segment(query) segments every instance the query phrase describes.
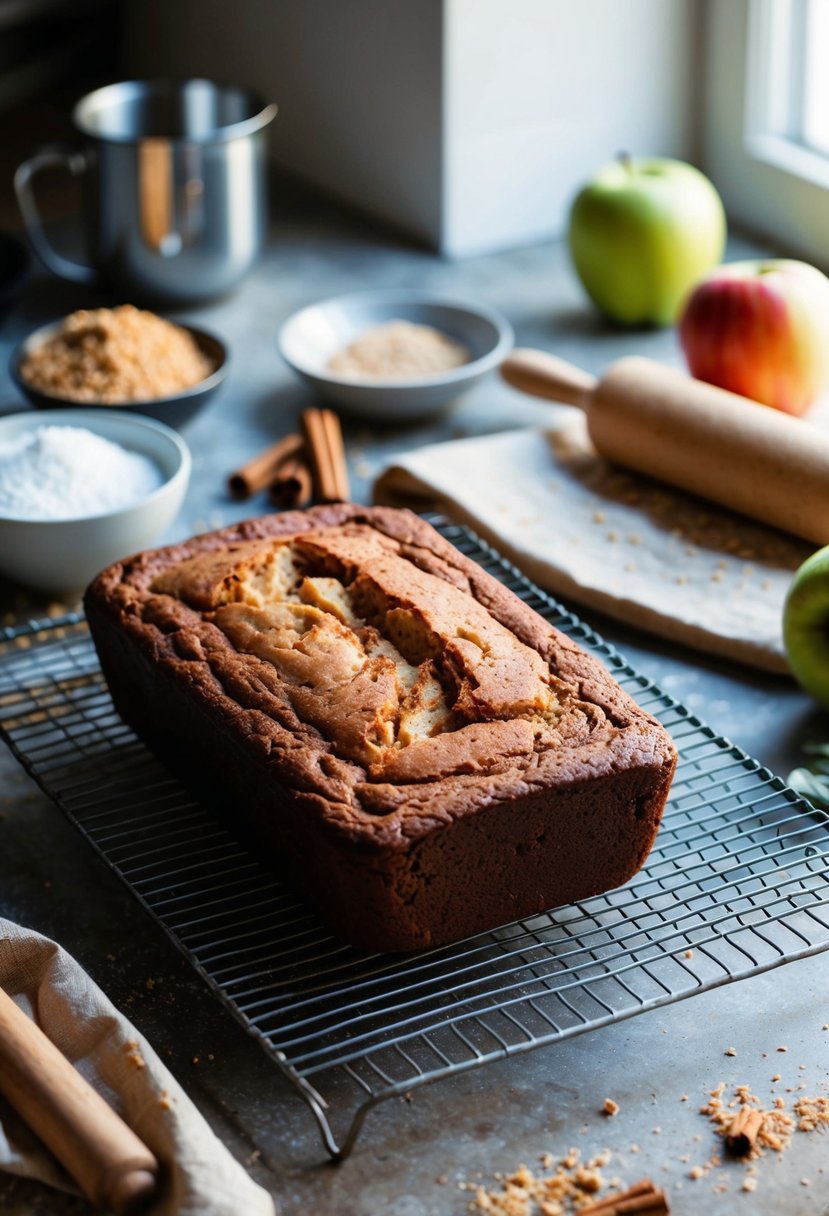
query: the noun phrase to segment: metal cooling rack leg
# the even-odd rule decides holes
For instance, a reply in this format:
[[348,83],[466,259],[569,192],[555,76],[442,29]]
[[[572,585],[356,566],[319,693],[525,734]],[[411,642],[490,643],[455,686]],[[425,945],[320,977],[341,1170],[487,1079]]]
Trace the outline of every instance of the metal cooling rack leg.
[[311,1110],[316,1120],[324,1149],[335,1163],[343,1162],[352,1151],[369,1110],[389,1094],[385,1091],[369,1097],[356,1111],[352,1118],[343,1142],[338,1145],[326,1112],[327,1103],[308,1080],[299,1076],[290,1066],[283,1052],[273,1049],[265,1037],[257,1034],[256,1037],[268,1056],[279,1064],[288,1080]]
[[344,1161],[350,1154],[353,1149],[361,1130],[365,1119],[370,1110],[382,1100],[386,1095],[381,1095],[369,1099],[361,1106],[357,1110],[352,1119],[345,1137],[339,1146],[333,1136],[329,1122],[323,1110],[316,1102],[311,1102],[311,1106],[318,1123],[323,1143],[332,1160],[338,1164]]

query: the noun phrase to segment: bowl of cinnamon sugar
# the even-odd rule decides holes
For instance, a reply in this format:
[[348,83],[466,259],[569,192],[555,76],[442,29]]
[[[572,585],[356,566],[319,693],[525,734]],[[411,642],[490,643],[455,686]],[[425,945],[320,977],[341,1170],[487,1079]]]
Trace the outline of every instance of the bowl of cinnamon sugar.
[[500,364],[513,345],[512,328],[500,314],[479,304],[438,298],[419,291],[381,290],[355,293],[323,301],[298,311],[283,324],[277,342],[284,361],[323,399],[345,412],[378,421],[401,422],[436,414],[454,404],[458,398]]
[[42,409],[76,408],[120,410],[144,415],[178,428],[192,419],[223,382],[227,361],[227,349],[217,337],[204,331],[171,322],[152,313],[126,304],[113,308],[83,309],[34,331],[11,353],[10,374],[20,392],[35,406]]

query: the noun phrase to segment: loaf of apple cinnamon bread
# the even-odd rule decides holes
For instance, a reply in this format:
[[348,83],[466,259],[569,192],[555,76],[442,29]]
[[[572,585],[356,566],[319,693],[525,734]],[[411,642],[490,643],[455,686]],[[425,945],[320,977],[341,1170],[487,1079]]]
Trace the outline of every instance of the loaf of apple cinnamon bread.
[[244,825],[293,879],[338,935],[366,949],[399,951],[437,945],[618,886],[643,866],[657,831],[677,759],[668,732],[627,695],[600,664],[416,516],[406,511],[340,504],[264,517],[117,563],[101,573],[87,590],[84,608],[118,712],[187,779],[216,788],[234,821]]

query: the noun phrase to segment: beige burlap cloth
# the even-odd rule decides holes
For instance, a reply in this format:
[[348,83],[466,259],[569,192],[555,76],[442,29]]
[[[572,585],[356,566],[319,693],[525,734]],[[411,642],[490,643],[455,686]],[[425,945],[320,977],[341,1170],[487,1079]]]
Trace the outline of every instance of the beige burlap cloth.
[[469,525],[507,556],[535,582],[572,605],[596,609],[616,619],[714,655],[726,656],[770,671],[786,672],[781,629],[783,603],[793,572],[816,547],[607,464],[591,447],[582,413],[560,406],[550,430],[519,430],[425,447],[400,455],[375,483],[375,501],[393,505],[436,506]]
[[[219,1140],[155,1052],[70,955],[53,942],[35,932],[0,918],[0,984],[127,1122],[162,1163],[164,1175],[159,1201],[152,1207],[152,1216],[274,1216],[276,1208],[270,1196],[252,1180]],[[76,1190],[69,1176],[7,1105],[0,1100],[0,1169],[66,1190]]]

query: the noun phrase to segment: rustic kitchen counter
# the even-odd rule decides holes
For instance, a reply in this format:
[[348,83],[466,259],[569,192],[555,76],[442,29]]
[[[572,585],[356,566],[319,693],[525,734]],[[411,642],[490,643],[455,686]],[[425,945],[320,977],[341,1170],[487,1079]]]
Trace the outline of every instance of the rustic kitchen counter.
[[[492,1180],[492,1175],[578,1146],[586,1157],[608,1146],[615,1154],[608,1171],[630,1183],[647,1174],[671,1192],[674,1213],[829,1213],[829,1179],[822,1136],[797,1134],[785,1155],[767,1154],[759,1163],[755,1193],[741,1192],[747,1168],[734,1162],[692,1182],[689,1168],[708,1159],[715,1137],[697,1109],[718,1082],[749,1084],[760,1097],[803,1084],[808,1094],[826,1094],[829,1079],[829,954],[819,955],[570,1040],[422,1088],[405,1100],[389,1100],[370,1113],[353,1155],[340,1166],[328,1165],[311,1114],[107,867],[2,748],[0,755],[0,914],[39,929],[68,948],[154,1044],[228,1146],[273,1193],[286,1215],[313,1212],[335,1216],[451,1216],[465,1211],[471,1196],[457,1184]],[[296,308],[326,296],[371,287],[415,287],[480,300],[502,311],[513,324],[518,344],[546,347],[594,372],[633,350],[676,365],[681,361],[674,331],[629,333],[605,327],[588,309],[559,242],[451,264],[368,222],[284,186],[275,193],[273,236],[261,264],[235,297],[178,316],[218,332],[232,350],[229,378],[218,396],[184,432],[195,459],[190,491],[170,539],[266,509],[263,499],[241,505],[226,498],[226,473],[288,429],[311,397],[281,362],[274,345],[278,325]],[[625,654],[631,663],[771,770],[784,775],[799,761],[803,740],[826,737],[829,723],[790,682],[679,649],[590,615],[590,622]],[[516,394],[493,377],[478,386],[446,418],[407,428],[346,425],[355,500],[369,501],[373,476],[395,452],[426,442],[544,423],[548,407]],[[11,345],[35,326],[83,306],[111,302],[37,274],[22,302],[0,327],[0,412],[21,408],[5,369]],[[87,1204],[0,1174],[0,1208],[13,1216],[85,1212]],[[0,625],[42,615],[49,606],[4,583],[0,588]],[[612,1120],[600,1114],[606,1096],[621,1107]],[[741,256],[752,246],[735,239],[728,256]]]

